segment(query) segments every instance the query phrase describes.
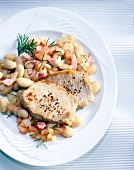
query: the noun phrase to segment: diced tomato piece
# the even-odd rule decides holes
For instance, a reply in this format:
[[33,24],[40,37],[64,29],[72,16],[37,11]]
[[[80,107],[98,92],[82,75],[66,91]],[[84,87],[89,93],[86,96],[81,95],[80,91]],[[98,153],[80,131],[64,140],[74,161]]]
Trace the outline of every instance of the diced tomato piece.
[[20,124],[18,126],[19,131],[23,134],[27,134],[28,132],[28,128],[23,126]]

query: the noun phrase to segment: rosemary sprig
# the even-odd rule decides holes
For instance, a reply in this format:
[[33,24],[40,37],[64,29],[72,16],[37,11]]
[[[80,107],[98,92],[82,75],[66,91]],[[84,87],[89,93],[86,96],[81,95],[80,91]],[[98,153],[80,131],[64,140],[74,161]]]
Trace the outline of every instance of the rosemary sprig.
[[[36,147],[37,148],[42,145],[48,149],[46,145],[45,144],[43,136],[42,138],[37,139],[39,140],[39,142]],[[38,140],[33,140],[36,141]]]
[[47,45],[50,38],[48,38],[46,42],[46,46]]
[[40,66],[36,72],[35,74],[37,74],[40,70],[43,64],[43,61],[46,61],[44,60],[45,54],[44,52],[42,59],[42,62]]
[[7,118],[11,117],[11,115],[10,113],[7,117]]
[[17,39],[18,41],[18,48],[17,46],[18,51],[18,55],[19,55],[25,52],[32,55],[33,56],[34,56],[35,44],[38,42],[34,42],[34,38],[31,43],[27,43],[29,38],[29,37],[24,34],[25,35],[22,35],[18,33]]
[[51,127],[51,129],[59,131],[55,126],[57,125],[55,123],[53,126],[49,126],[50,129]]
[[33,141],[37,141],[42,139],[40,138],[36,139]]
[[49,128],[53,129],[56,125],[57,124],[53,124],[55,125],[49,126]]
[[86,55],[82,55],[86,60],[87,60]]

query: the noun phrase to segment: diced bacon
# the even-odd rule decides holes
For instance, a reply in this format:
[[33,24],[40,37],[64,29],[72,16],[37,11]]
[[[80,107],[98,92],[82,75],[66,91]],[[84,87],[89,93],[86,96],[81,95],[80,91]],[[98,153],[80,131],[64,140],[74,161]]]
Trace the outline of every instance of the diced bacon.
[[89,66],[91,66],[95,63],[91,58],[91,57],[90,55],[87,61],[89,64]]
[[73,67],[73,69],[77,69],[77,60],[75,55],[73,55],[73,57],[71,59],[71,64]]
[[46,54],[49,52],[49,47],[47,46],[45,46],[43,47],[42,48],[40,51],[42,54],[42,52]]
[[32,117],[29,113],[28,119],[31,120],[32,120]]
[[31,60],[31,56],[28,54],[24,52],[23,54],[22,52],[22,56],[27,59],[30,60]]
[[56,72],[58,71],[58,68],[53,68],[53,71]]
[[30,128],[29,126],[29,131],[32,132],[37,132],[38,129],[36,127],[32,126]]
[[27,58],[23,57],[24,64],[25,63],[29,60]]
[[42,130],[43,129],[47,126],[46,125],[44,122],[37,122],[37,125],[36,125],[38,129]]
[[31,68],[26,69],[28,70],[28,73],[31,77],[33,74],[33,69]]
[[15,107],[13,111],[16,112],[17,112],[22,108],[20,107]]
[[34,51],[39,52],[41,50],[41,46],[36,46],[36,50]]
[[37,65],[41,62],[38,60],[33,60],[33,62],[36,66]]
[[14,82],[10,79],[6,79],[2,81],[3,84],[7,86],[11,86],[13,83]]
[[58,66],[57,60],[53,58],[51,58],[48,54],[46,57],[46,61],[47,59],[50,63],[51,64],[55,66]]
[[40,79],[45,78],[45,74],[41,72],[39,72],[38,75],[38,79]]

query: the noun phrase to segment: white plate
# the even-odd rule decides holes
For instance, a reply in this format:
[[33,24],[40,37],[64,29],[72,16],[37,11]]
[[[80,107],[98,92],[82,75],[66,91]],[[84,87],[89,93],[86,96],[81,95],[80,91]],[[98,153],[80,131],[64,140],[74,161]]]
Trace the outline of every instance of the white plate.
[[117,95],[117,86],[116,73],[114,63],[110,52],[106,44],[92,26],[80,17],[68,11],[56,8],[41,8],[36,8],[24,11],[10,18],[6,21],[0,26],[0,36],[2,40],[2,43],[0,47],[0,56],[4,56],[4,54],[12,52],[16,52],[16,35],[19,33],[25,33],[30,36],[37,37],[37,38],[43,36],[47,37],[51,37],[51,40],[58,38],[60,38],[62,32],[69,34],[73,34],[77,37],[79,44],[83,44],[85,52],[90,51],[96,63],[97,67],[97,74],[90,76],[91,80],[99,79],[101,86],[101,90],[95,97],[95,103],[89,105],[83,109],[76,112],[83,118],[83,124],[79,127],[74,129],[74,135],[72,138],[66,139],[62,137],[59,137],[57,142],[53,144],[51,143],[47,143],[48,149],[42,148],[36,148],[37,143],[36,143],[27,135],[22,135],[18,132],[15,121],[15,117],[5,118],[8,117],[0,113],[0,142],[0,147],[3,152],[15,159],[19,161],[30,165],[41,166],[51,166],[63,164],[73,160],[81,156],[92,149],[99,141],[102,137],[106,131],[112,119],[115,107]]

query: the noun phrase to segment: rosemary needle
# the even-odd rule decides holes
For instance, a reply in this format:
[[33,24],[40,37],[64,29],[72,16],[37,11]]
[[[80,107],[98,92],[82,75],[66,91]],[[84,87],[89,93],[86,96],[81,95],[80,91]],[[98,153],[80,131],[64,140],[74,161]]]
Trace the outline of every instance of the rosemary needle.
[[35,74],[37,74],[40,70],[43,64],[43,61],[46,61],[44,60],[45,54],[44,52],[42,59],[42,63],[38,69]]
[[47,45],[50,38],[48,38],[46,42],[46,46]]
[[33,136],[39,134],[39,132],[37,132],[33,134],[30,134],[30,136]]
[[86,55],[82,55],[86,60],[87,60]]

